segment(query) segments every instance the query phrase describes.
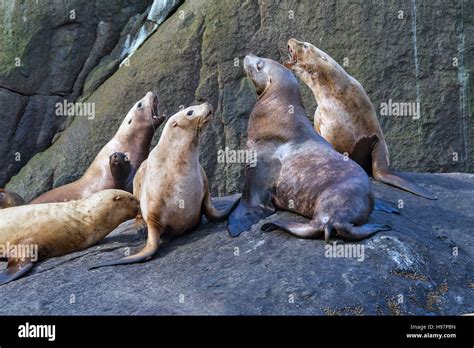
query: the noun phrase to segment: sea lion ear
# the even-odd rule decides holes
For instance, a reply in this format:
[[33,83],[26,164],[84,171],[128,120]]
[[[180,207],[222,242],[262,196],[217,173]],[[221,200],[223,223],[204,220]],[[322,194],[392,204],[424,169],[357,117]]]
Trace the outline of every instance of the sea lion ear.
[[270,75],[269,77],[269,83],[271,84],[272,83],[272,79]]
[[129,162],[130,161],[130,157],[129,152],[127,152],[123,155],[125,155],[124,160],[125,162]]
[[116,196],[116,198],[115,196],[113,200],[116,201],[121,200],[121,196]]
[[172,125],[170,126],[175,127],[178,125],[176,121],[173,121]]

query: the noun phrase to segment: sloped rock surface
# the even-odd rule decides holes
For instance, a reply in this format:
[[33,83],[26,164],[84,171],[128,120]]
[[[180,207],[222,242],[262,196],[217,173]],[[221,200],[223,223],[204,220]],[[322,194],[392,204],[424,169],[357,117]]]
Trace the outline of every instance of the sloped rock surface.
[[[225,223],[213,224],[204,221],[198,229],[180,238],[165,242],[154,259],[141,264],[104,268],[88,272],[89,267],[103,260],[121,257],[126,253],[138,251],[145,243],[146,235],[136,231],[132,221],[124,223],[98,245],[66,256],[48,260],[37,265],[29,276],[0,287],[0,315],[54,314],[89,315],[119,315],[217,314],[360,315],[417,315],[448,314],[455,315],[474,312],[474,210],[474,174],[413,174],[405,176],[438,194],[437,202],[423,199],[379,183],[373,183],[378,197],[403,207],[400,215],[373,212],[369,222],[389,224],[394,230],[380,233],[357,244],[364,248],[363,258],[326,258],[324,240],[301,240],[281,232],[263,233],[258,229],[261,223],[237,238],[231,238],[227,233]],[[306,220],[291,213],[279,212],[267,219]],[[218,198],[218,206],[229,204],[237,197]]]

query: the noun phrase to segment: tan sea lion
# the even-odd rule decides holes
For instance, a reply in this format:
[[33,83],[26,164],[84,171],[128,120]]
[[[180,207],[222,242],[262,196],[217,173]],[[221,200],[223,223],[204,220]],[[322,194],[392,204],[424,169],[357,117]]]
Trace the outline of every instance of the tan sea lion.
[[318,105],[314,118],[314,126],[317,132],[332,145],[338,152],[346,154],[377,180],[429,199],[436,199],[436,197],[423,188],[401,177],[389,168],[389,162],[388,149],[374,108],[362,85],[353,77],[348,74],[333,58],[310,43],[302,42],[292,38],[288,42],[288,49],[291,59],[285,65],[298,75],[311,89]]
[[127,153],[130,160],[131,168],[130,174],[127,182],[132,183],[136,172],[141,164],[148,156],[153,135],[156,129],[165,119],[161,116],[157,116],[158,98],[154,93],[148,92],[144,98],[136,103],[128,113],[114,136],[101,150],[81,178],[69,184],[56,188],[41,195],[29,203],[35,204],[39,203],[58,202],[81,199],[101,190],[115,188],[114,179],[110,170],[109,157],[113,153],[118,152]]
[[137,254],[103,263],[95,266],[90,269],[100,267],[141,262],[153,256],[160,245],[160,237],[164,235],[179,236],[195,228],[200,222],[203,213],[210,221],[221,221],[225,219],[233,208],[235,203],[223,211],[217,210],[212,203],[206,174],[199,162],[198,146],[201,135],[203,131],[212,118],[212,106],[206,103],[196,106],[192,106],[177,113],[168,120],[164,128],[158,144],[151,152],[149,158],[142,165],[134,181],[134,195],[140,199],[142,216],[147,226],[148,234],[146,246]]
[[33,267],[33,263],[39,260],[63,255],[86,248],[98,242],[124,221],[135,218],[139,211],[139,201],[131,194],[121,190],[103,190],[84,199],[70,202],[27,205],[0,210],[0,257],[7,258],[8,262],[6,270],[0,274],[0,286],[18,278],[26,273]]
[[23,205],[25,202],[23,198],[21,196],[14,192],[2,189],[0,189],[0,209],[2,209],[16,206]]
[[302,238],[315,238],[324,236],[327,242],[332,236],[347,240],[361,240],[379,231],[390,230],[388,225],[365,224],[373,209],[374,201],[368,176],[361,167],[351,160],[334,150],[331,145],[315,132],[303,107],[297,80],[290,70],[277,62],[252,55],[247,55],[244,60],[244,69],[254,84],[258,98],[249,118],[248,131],[247,150],[257,153],[256,166],[246,168],[243,192],[238,206],[231,214],[228,221],[228,230],[232,236],[236,236],[249,228],[260,220],[274,213],[277,209],[290,211],[312,219],[307,223],[272,222],[262,225],[262,231],[270,231],[278,228]]
[[133,193],[133,182],[130,174],[132,167],[129,159],[127,155],[121,152],[115,152],[110,156],[109,161],[110,170],[114,181],[114,185],[115,189],[124,190],[128,192]]

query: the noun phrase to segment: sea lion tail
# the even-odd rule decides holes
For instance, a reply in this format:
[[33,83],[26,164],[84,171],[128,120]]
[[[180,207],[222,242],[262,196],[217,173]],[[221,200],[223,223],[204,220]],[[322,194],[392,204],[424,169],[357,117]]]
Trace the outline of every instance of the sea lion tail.
[[0,274],[0,286],[8,283],[17,279],[21,277],[25,274],[30,271],[34,264],[28,259],[24,260],[14,259],[9,259],[6,270]]

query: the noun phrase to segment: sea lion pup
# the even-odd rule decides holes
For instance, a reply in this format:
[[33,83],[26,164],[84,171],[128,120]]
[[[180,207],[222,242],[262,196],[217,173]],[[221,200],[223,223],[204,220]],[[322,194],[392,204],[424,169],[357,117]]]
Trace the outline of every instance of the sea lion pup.
[[0,209],[2,209],[21,205],[26,204],[24,200],[21,196],[14,192],[2,189],[0,189]]
[[331,56],[307,42],[302,42],[292,38],[288,42],[288,48],[290,59],[285,65],[298,75],[311,89],[318,105],[314,118],[314,129],[340,153],[345,153],[367,171],[374,179],[429,199],[436,199],[436,197],[421,187],[402,178],[389,168],[389,162],[388,149],[374,108],[361,84],[344,70]]
[[149,158],[141,166],[146,166],[146,170],[140,169],[134,181],[134,194],[141,201],[141,212],[143,220],[147,224],[148,236],[146,246],[137,254],[103,263],[92,267],[91,269],[100,267],[141,262],[153,256],[159,247],[161,236],[165,234],[173,236],[179,236],[193,229],[199,224],[203,213],[211,221],[224,221],[237,202],[223,211],[217,210],[212,203],[206,174],[199,162],[198,146],[201,135],[203,131],[212,118],[212,106],[207,103],[198,106],[192,106],[177,113],[168,120],[164,128],[158,144],[151,152]]
[[332,236],[347,240],[361,240],[377,232],[390,229],[387,225],[365,224],[373,208],[374,201],[368,176],[359,165],[336,151],[321,137],[314,131],[303,107],[297,80],[292,72],[277,62],[252,55],[247,55],[244,60],[244,69],[254,84],[258,98],[249,118],[247,149],[257,154],[256,166],[246,168],[243,192],[238,206],[231,214],[228,221],[228,228],[231,235],[236,236],[260,220],[274,213],[276,209],[290,211],[312,219],[307,223],[297,223],[277,222],[267,223],[262,226],[263,231],[281,229],[302,238],[315,238],[324,236],[327,242]]
[[128,192],[133,193],[133,183],[130,179],[130,175],[131,167],[130,161],[127,155],[121,152],[115,152],[110,156],[109,160],[110,170],[114,181],[114,185],[115,189],[124,190]]
[[82,177],[76,181],[66,185],[56,188],[41,195],[29,203],[35,204],[39,203],[58,202],[81,199],[89,196],[93,193],[106,189],[116,189],[110,168],[109,161],[109,157],[112,153],[117,152],[127,153],[130,160],[131,168],[127,183],[132,183],[136,172],[141,164],[148,156],[153,135],[156,129],[164,120],[164,116],[157,116],[158,100],[157,96],[153,92],[148,92],[145,97],[136,103],[128,113],[114,136],[100,151]]
[[131,194],[121,190],[104,190],[84,199],[70,202],[27,205],[0,210],[0,257],[8,258],[8,264],[6,270],[0,274],[0,286],[18,278],[26,273],[33,267],[33,263],[39,260],[63,255],[86,248],[98,242],[124,221],[134,218],[139,213],[139,201]]

